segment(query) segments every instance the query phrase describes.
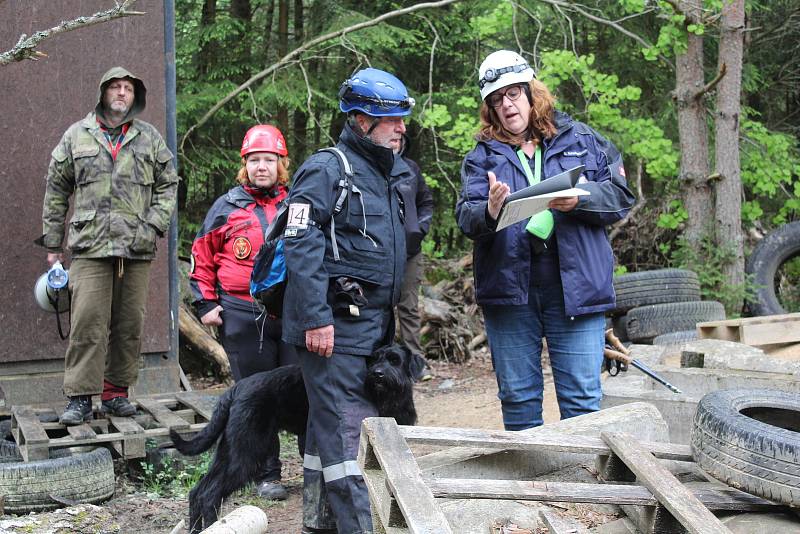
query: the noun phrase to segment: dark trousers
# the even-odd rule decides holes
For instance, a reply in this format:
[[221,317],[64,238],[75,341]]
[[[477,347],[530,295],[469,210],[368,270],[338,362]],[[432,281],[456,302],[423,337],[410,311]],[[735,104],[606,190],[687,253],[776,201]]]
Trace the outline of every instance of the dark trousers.
[[422,356],[423,352],[420,341],[420,333],[421,321],[419,309],[419,299],[420,271],[422,255],[421,252],[407,259],[405,266],[404,278],[399,301],[396,306],[398,327],[400,340],[415,354]]
[[141,338],[147,300],[151,262],[113,258],[88,259],[78,258],[72,261],[69,272],[69,285],[71,292],[71,329],[68,348],[65,357],[64,393],[69,396],[98,394],[102,392],[104,378],[115,385],[127,387],[134,384],[138,376],[140,358]]
[[361,424],[365,418],[377,416],[377,410],[365,396],[364,383],[367,365],[365,357],[336,354],[328,359],[297,346],[309,401],[309,417],[304,460],[304,489],[303,522],[306,527],[325,528],[337,528],[339,534],[368,534],[373,531],[368,492],[357,461]]
[[[219,329],[220,337],[230,363],[234,380],[238,381],[255,373],[272,370],[280,366],[299,363],[294,347],[281,341],[281,321],[269,319],[259,311],[255,304],[228,296],[224,296],[219,300],[223,308],[222,316],[223,324]],[[273,481],[281,479],[281,462],[279,458],[279,439],[277,434],[270,436],[277,454],[267,459],[263,476],[260,481]],[[303,437],[298,435],[298,442],[301,449]]]

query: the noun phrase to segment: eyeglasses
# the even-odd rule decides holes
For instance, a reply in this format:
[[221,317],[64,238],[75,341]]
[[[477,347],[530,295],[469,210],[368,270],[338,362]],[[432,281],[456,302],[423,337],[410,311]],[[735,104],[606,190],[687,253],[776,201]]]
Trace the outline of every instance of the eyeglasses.
[[511,101],[515,101],[519,98],[523,91],[522,85],[515,85],[510,87],[504,92],[497,91],[490,94],[486,99],[487,104],[493,108],[497,108],[501,106],[503,102],[503,97],[507,97]]

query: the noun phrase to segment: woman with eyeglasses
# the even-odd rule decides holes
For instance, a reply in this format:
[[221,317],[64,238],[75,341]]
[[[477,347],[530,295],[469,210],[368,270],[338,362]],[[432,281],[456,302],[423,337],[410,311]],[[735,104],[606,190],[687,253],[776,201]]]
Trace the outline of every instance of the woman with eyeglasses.
[[[276,126],[259,124],[252,127],[245,134],[240,151],[241,163],[236,179],[239,184],[217,199],[210,209],[192,245],[192,265],[190,280],[196,313],[203,324],[218,327],[220,339],[230,362],[233,378],[237,382],[258,372],[272,370],[280,366],[298,362],[298,356],[292,346],[281,341],[282,327],[280,319],[263,313],[250,295],[250,280],[255,257],[263,243],[265,230],[272,223],[283,200],[287,197],[289,158],[284,136]],[[280,482],[282,465],[279,456],[279,438],[277,432],[271,437],[274,454],[265,459],[263,473],[255,492],[260,496],[274,500],[287,499],[287,491]],[[298,440],[301,450],[303,437],[299,435]]]
[[[474,242],[473,263],[476,300],[481,307],[497,380],[505,430],[521,430],[542,424],[543,379],[541,362],[542,342],[546,340],[562,419],[598,410],[602,394],[600,380],[604,343],[605,312],[616,306],[612,280],[614,259],[605,227],[625,217],[635,200],[627,185],[621,156],[614,145],[588,126],[555,109],[555,99],[523,57],[512,51],[501,50],[488,55],[479,68],[480,108],[481,124],[475,148],[467,154],[462,165],[462,187],[455,214],[461,231]],[[545,212],[497,231],[497,219],[507,195],[580,165],[585,166],[577,186],[591,193],[586,196],[553,199]]]

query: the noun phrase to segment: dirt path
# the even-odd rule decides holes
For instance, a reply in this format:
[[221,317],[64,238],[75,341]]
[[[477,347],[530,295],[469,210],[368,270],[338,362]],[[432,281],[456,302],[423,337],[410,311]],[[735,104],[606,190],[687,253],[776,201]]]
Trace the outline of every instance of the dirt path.
[[[503,429],[499,402],[496,396],[497,388],[488,353],[484,350],[464,365],[432,361],[435,379],[416,385],[415,398],[420,426],[433,426],[496,429]],[[168,534],[181,519],[188,521],[188,504],[185,498],[163,498],[153,494],[147,494],[128,482],[125,477],[120,477],[115,498],[104,504],[97,514],[101,524],[85,532],[112,532],[146,534]],[[302,463],[295,447],[282,451],[284,483],[289,491],[289,499],[281,502],[264,501],[245,491],[235,495],[223,505],[222,515],[239,506],[249,504],[261,507],[268,515],[270,532],[296,534],[301,529],[302,491]],[[48,514],[38,514],[39,523],[25,526],[0,528],[0,534],[23,532],[28,533],[47,532],[55,534],[64,534],[84,531],[72,529],[56,530],[46,526]],[[544,417],[546,424],[558,420],[558,410],[555,402],[551,375],[545,372],[545,408]]]

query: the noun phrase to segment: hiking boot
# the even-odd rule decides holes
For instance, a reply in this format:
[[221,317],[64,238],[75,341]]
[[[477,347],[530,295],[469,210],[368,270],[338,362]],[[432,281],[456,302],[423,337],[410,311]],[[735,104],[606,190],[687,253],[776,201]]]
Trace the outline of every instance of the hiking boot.
[[84,396],[75,396],[69,397],[69,401],[64,411],[59,418],[59,423],[66,426],[74,426],[79,425],[92,418],[92,409],[91,396],[86,395]]
[[120,417],[129,417],[135,415],[137,410],[130,402],[127,397],[119,396],[111,399],[102,401],[102,409],[103,413],[109,414]]
[[264,481],[259,483],[256,489],[256,494],[260,497],[271,500],[284,500],[288,497],[288,493],[284,486],[278,481]]

